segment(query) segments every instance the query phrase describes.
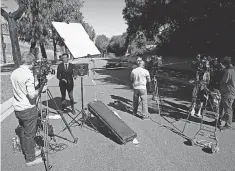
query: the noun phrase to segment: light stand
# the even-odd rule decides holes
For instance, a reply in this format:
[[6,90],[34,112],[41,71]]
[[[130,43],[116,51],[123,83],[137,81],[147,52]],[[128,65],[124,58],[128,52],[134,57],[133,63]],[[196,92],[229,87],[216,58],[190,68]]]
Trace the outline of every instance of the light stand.
[[[159,94],[158,85],[157,78],[155,77],[157,77],[155,74],[154,78],[153,82],[154,80],[154,90],[153,94],[154,92],[153,96],[153,100],[157,100],[157,103],[159,116],[161,116],[160,102],[161,103],[162,102],[161,98]],[[155,99],[156,98],[158,99]]]
[[[78,74],[77,72],[76,74],[74,70],[74,75],[79,75],[81,79],[81,101],[82,107],[78,114],[74,117],[70,116],[72,115],[68,113],[68,115],[72,120],[68,125],[69,127],[75,124],[76,122],[80,127],[81,125],[81,129],[83,127],[84,123],[86,123],[87,120],[93,128],[97,131],[97,130],[93,124],[90,120],[91,114],[88,112],[87,114],[85,110],[88,108],[84,108],[84,83],[83,85],[84,76],[87,75],[85,70],[86,70],[84,67],[84,64],[78,64],[81,65],[78,70]],[[82,117],[80,119],[76,120],[81,113]],[[87,72],[88,70],[88,66],[87,64]],[[66,129],[65,127],[64,130]]]

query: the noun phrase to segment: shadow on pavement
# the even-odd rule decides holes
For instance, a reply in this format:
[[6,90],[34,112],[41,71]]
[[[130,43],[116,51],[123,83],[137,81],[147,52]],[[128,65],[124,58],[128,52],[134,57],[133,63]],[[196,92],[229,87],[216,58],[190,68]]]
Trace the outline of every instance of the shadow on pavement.
[[[132,103],[134,103],[130,100],[119,96],[113,95],[111,95],[111,98],[114,99],[114,102],[110,102],[108,105],[108,106],[112,107],[117,110],[127,113],[132,115],[133,114],[133,110]],[[152,114],[156,114],[158,111],[158,109],[155,109],[155,107],[149,104],[148,109],[149,113]],[[141,105],[138,106],[141,108]]]
[[[62,110],[61,105],[61,97],[54,97],[53,99],[49,99],[48,102],[48,107],[52,109],[57,111],[58,110]],[[66,107],[70,106],[70,101],[68,100],[66,100],[66,104],[65,105]],[[45,100],[41,103],[45,106],[47,105],[47,101]]]

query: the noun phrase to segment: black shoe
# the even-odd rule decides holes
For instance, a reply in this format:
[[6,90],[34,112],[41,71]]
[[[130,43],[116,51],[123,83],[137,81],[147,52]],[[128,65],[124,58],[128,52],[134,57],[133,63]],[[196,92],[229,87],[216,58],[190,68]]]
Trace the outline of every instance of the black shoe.
[[226,124],[220,129],[223,131],[230,129],[231,129],[231,126],[230,126]]
[[72,108],[72,114],[75,115],[76,113],[74,108]]
[[62,111],[65,111],[65,105],[62,105]]
[[222,124],[220,118],[217,122],[216,120],[212,122],[211,123],[212,126],[216,126],[216,121],[217,123],[217,127],[220,128],[222,127]]

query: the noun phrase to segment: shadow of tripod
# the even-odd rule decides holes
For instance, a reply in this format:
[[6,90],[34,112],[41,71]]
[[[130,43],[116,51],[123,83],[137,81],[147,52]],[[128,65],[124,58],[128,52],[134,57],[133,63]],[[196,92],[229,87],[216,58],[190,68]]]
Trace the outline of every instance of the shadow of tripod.
[[[49,98],[54,103],[56,107],[56,111],[60,116],[62,118],[63,122],[71,135],[73,139],[73,141],[70,140],[64,137],[60,136],[56,134],[53,134],[54,137],[57,137],[73,143],[77,143],[78,138],[75,138],[73,134],[71,129],[70,129],[69,125],[64,117],[62,112],[60,110],[52,95],[52,94],[48,88],[46,90],[46,94]],[[41,100],[41,95],[40,93],[38,100],[36,104],[37,108],[38,108],[38,103],[40,98]]]

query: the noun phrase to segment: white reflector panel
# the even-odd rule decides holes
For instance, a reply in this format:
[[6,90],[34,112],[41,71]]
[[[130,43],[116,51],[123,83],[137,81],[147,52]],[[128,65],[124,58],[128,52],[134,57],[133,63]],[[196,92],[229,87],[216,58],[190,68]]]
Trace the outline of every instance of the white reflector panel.
[[52,22],[52,23],[54,27],[57,31],[60,36],[60,37],[64,39],[64,42],[74,58],[79,58],[87,56],[88,54],[93,55],[99,55],[100,53],[99,51],[92,40],[89,37],[89,36],[83,27],[80,23],[69,23],[69,24],[62,22]]

